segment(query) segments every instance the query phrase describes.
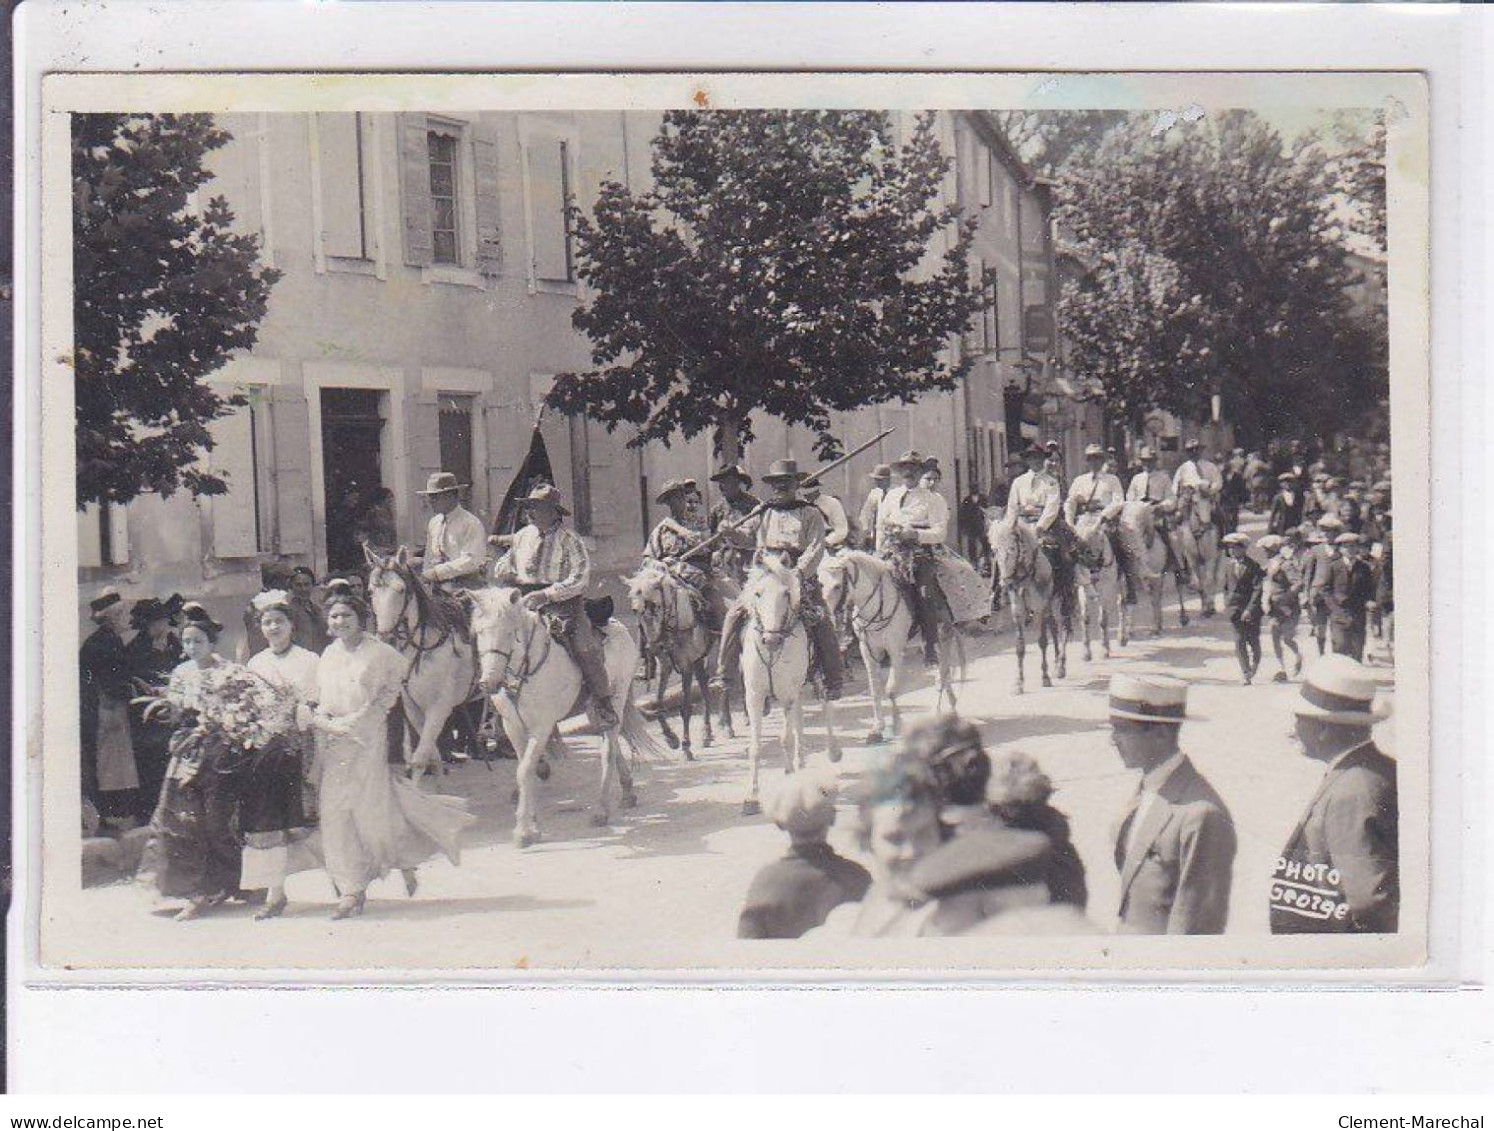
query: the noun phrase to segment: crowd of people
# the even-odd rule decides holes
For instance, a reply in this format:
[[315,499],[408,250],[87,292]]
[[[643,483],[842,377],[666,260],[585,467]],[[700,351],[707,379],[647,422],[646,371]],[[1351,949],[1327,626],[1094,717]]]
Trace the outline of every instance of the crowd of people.
[[[1049,803],[1054,786],[1031,756],[1014,749],[988,753],[978,728],[949,715],[910,727],[896,753],[864,775],[855,787],[853,830],[870,869],[835,852],[826,839],[836,817],[836,781],[817,769],[800,770],[769,800],[767,813],[789,837],[788,854],[762,868],[748,889],[738,923],[738,937],[755,939],[1094,934],[1106,929],[1110,909],[1090,908],[1084,868],[1071,842],[1068,819]],[[1385,716],[1371,672],[1350,657],[1334,654],[1313,663],[1293,704],[1294,738],[1303,754],[1323,766],[1323,777],[1268,875],[1248,878],[1259,887],[1273,933],[1389,933],[1398,929],[1400,897],[1396,762],[1376,747],[1371,728]],[[1229,926],[1238,836],[1228,806],[1181,748],[1187,718],[1187,683],[1167,675],[1117,675],[1108,684],[1111,742],[1123,765],[1138,774],[1137,788],[1115,818],[1113,859],[1120,890],[1114,929],[1123,934],[1220,934]]]
[[[84,801],[101,819],[149,825],[151,836],[142,870],[185,921],[231,901],[259,904],[255,919],[274,919],[286,910],[285,877],[309,869],[325,869],[337,896],[334,919],[360,914],[369,883],[397,869],[413,896],[418,865],[438,852],[457,861],[460,833],[472,820],[461,800],[421,793],[393,771],[388,759],[388,715],[400,694],[407,663],[369,629],[370,612],[355,581],[329,582],[319,604],[304,581],[296,591],[268,587],[255,597],[246,616],[250,655],[244,664],[225,659],[216,649],[224,628],[202,605],[177,598],[137,600],[126,618],[121,594],[108,588],[89,605],[96,628],[81,647]],[[128,643],[122,638],[127,622],[137,627]]]

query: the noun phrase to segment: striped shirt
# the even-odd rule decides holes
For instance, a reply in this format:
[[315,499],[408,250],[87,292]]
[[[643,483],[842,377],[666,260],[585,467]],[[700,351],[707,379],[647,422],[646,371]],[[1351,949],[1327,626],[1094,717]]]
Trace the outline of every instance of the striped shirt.
[[531,523],[518,532],[511,547],[493,569],[496,582],[546,586],[544,593],[551,602],[561,602],[583,595],[589,587],[590,567],[588,552],[580,536],[565,526],[559,524],[547,533]]

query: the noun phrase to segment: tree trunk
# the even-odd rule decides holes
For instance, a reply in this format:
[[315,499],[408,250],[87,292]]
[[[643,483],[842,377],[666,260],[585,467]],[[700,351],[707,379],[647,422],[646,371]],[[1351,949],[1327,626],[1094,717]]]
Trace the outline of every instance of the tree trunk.
[[713,440],[719,466],[724,467],[739,463],[741,459],[740,436],[741,421],[736,418],[728,418],[720,421],[716,428]]

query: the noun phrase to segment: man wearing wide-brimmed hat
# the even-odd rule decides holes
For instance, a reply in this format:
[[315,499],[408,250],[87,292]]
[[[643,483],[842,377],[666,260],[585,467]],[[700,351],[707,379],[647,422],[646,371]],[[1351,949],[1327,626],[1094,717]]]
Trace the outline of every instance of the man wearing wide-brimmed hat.
[[1065,518],[1072,525],[1077,525],[1080,514],[1101,513],[1113,504],[1125,501],[1125,492],[1118,478],[1104,470],[1105,452],[1098,444],[1092,443],[1086,446],[1084,453],[1087,470],[1074,478],[1063,505]]
[[[843,686],[843,663],[832,620],[819,584],[817,570],[825,554],[826,523],[819,509],[800,496],[800,485],[808,476],[792,457],[774,461],[762,477],[773,493],[756,516],[749,518],[742,527],[753,535],[759,556],[772,553],[799,575],[801,585],[800,612],[821,671],[827,700],[839,699]],[[720,666],[724,680],[734,681],[740,660],[742,630],[748,614],[746,607],[738,603],[728,612],[721,635]]]
[[1398,861],[1398,805],[1396,763],[1376,747],[1371,728],[1388,713],[1375,703],[1377,686],[1369,670],[1348,656],[1331,655],[1320,658],[1308,669],[1293,707],[1295,719],[1293,736],[1306,756],[1327,766],[1323,780],[1278,859],[1268,895],[1272,933],[1388,933],[1397,931],[1400,895]]
[[455,474],[443,471],[430,474],[426,489],[417,493],[426,498],[433,512],[428,524],[421,570],[422,579],[436,586],[449,589],[482,587],[485,582],[488,546],[486,531],[481,520],[461,505],[459,492],[468,485],[458,483]]
[[1117,675],[1109,680],[1109,710],[1112,743],[1125,766],[1142,772],[1139,787],[1116,830],[1114,859],[1120,872],[1119,932],[1141,934],[1220,934],[1226,926],[1237,838],[1232,818],[1223,801],[1180,749],[1179,732],[1187,716],[1187,683],[1164,675]]
[[1142,446],[1137,453],[1142,466],[1141,470],[1136,472],[1127,488],[1126,497],[1128,501],[1140,501],[1155,505],[1174,497],[1171,477],[1158,467],[1158,458],[1156,450],[1149,446]]
[[939,582],[936,554],[947,536],[948,508],[944,498],[921,484],[927,464],[926,458],[916,450],[910,448],[891,465],[902,481],[887,491],[879,507],[877,552],[891,562],[895,575],[912,607],[923,640],[925,663],[937,663],[937,644],[941,607],[946,602]]
[[670,513],[658,523],[650,534],[645,547],[645,560],[666,565],[676,577],[697,592],[705,612],[704,622],[712,631],[719,631],[725,615],[726,604],[724,596],[714,584],[710,547],[701,552],[696,549],[709,536],[701,524],[701,497],[695,479],[669,479],[656,495],[655,503],[666,506]]
[[1064,519],[1062,506],[1063,498],[1060,482],[1048,471],[1050,456],[1035,444],[1030,444],[1022,454],[1029,470],[1013,481],[1002,522],[1007,529],[1014,529],[1019,522],[1029,524],[1053,567],[1060,613],[1066,623],[1071,622],[1077,598],[1075,563],[1078,539],[1072,528]]
[[[710,534],[716,535],[723,525],[744,518],[760,505],[760,500],[750,492],[754,480],[740,464],[731,464],[716,471],[711,477],[723,497],[709,511],[707,527]],[[739,582],[743,580],[755,546],[753,535],[738,528],[731,528],[721,535],[717,559],[723,573]]]
[[580,668],[597,725],[606,730],[617,727],[620,722],[612,702],[603,649],[584,607],[584,598],[590,584],[590,557],[582,539],[561,521],[569,512],[557,487],[541,482],[518,502],[530,521],[516,534],[506,554],[493,566],[493,578],[496,583],[513,585],[523,592],[523,603],[529,609],[545,611],[560,626],[562,643]]

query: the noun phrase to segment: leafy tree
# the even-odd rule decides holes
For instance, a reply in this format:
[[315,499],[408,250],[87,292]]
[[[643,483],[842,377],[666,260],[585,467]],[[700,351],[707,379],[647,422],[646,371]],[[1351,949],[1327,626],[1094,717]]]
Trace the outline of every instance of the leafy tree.
[[953,388],[970,362],[949,363],[948,344],[984,305],[983,279],[971,277],[968,254],[974,223],[937,198],[951,162],[940,152],[932,114],[920,116],[907,142],[897,149],[889,115],[870,111],[691,111],[668,113],[652,145],[652,188],[639,193],[613,181],[602,185],[592,218],[572,208],[579,274],[593,293],[572,319],[592,340],[594,370],[559,376],[548,400],[559,411],[584,413],[613,427],[625,422],[640,428],[633,445],[711,431],[717,452],[731,460],[752,437],[752,414],[761,411],[815,431],[821,457],[837,452],[830,413]]
[[1304,144],[1290,151],[1260,118],[1247,112],[1231,112],[1154,134],[1151,115],[1138,116],[1108,134],[1088,158],[1070,163],[1061,180],[1057,218],[1093,271],[1064,287],[1059,313],[1074,368],[1103,385],[1108,408],[1134,426],[1151,407],[1202,419],[1214,391],[1222,396],[1226,416],[1250,442],[1277,436],[1307,436],[1343,427],[1352,413],[1384,397],[1388,385],[1371,330],[1352,313],[1347,289],[1353,281],[1334,202],[1335,184],[1322,149]]
[[87,114],[74,117],[72,139],[77,476],[78,507],[95,502],[123,503],[145,492],[169,495],[184,487],[195,496],[224,493],[228,485],[200,465],[201,454],[213,446],[207,424],[246,402],[240,397],[222,397],[203,381],[236,351],[251,348],[278,272],[257,265],[257,237],[232,233],[233,213],[220,195],[192,208],[193,197],[211,178],[203,157],[231,140],[208,114],[163,115]]
[[1016,152],[1031,169],[1046,176],[1055,176],[1067,165],[1092,153],[1110,130],[1126,122],[1128,115],[1125,111],[1100,110],[1051,111],[1046,110],[1004,110],[993,112]]

